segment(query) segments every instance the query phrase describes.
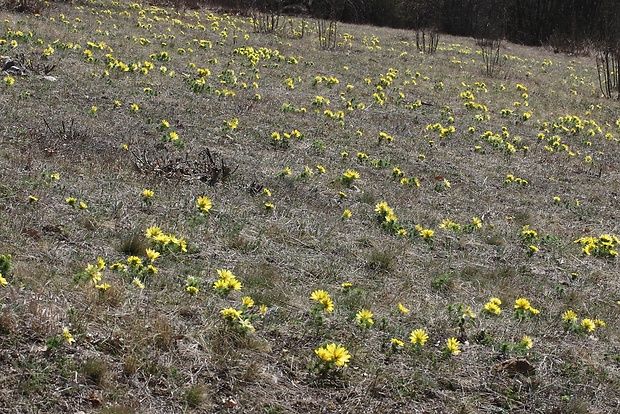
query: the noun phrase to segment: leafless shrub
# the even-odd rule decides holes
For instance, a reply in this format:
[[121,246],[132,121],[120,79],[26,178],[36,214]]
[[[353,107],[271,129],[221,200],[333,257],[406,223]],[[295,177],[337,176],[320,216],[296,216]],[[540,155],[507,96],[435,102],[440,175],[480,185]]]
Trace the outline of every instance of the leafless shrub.
[[174,178],[188,180],[195,179],[213,185],[219,182],[224,182],[237,170],[238,166],[232,168],[228,162],[213,154],[208,148],[196,157],[190,157],[189,152],[182,155],[169,153],[164,155],[160,155],[150,154],[146,149],[140,153],[136,151],[131,151],[136,168],[141,172],[145,174],[153,174],[168,178]]
[[269,11],[265,12],[256,10],[254,10],[251,14],[254,32],[259,33],[276,33],[282,30],[284,24],[284,20],[278,12],[274,11]]
[[337,44],[337,20],[317,19],[316,23],[319,42],[321,49],[328,50],[335,49]]
[[56,65],[42,62],[42,58],[38,56],[28,57],[23,53],[19,53],[13,58],[8,57],[0,60],[0,64],[1,66],[0,71],[18,74],[23,76],[28,74],[45,75],[49,75],[56,67]]
[[484,65],[485,71],[486,76],[492,77],[500,65],[500,60],[502,40],[499,38],[477,38],[476,41],[476,45],[480,47],[482,53],[482,57]]
[[418,51],[422,51],[431,54],[435,53],[437,49],[439,40],[439,32],[433,29],[421,29],[416,31],[416,46]]
[[612,98],[615,94],[616,99],[620,99],[620,51],[610,48],[604,48],[603,50],[599,50],[596,56],[597,71],[600,88],[603,95],[608,98]]
[[76,127],[75,119],[68,120],[70,121],[61,120],[59,124],[54,125],[43,117],[45,132],[40,134],[37,134],[39,143],[43,152],[48,156],[52,156],[64,150],[71,149],[74,151],[79,143],[83,144],[89,141],[86,133]]

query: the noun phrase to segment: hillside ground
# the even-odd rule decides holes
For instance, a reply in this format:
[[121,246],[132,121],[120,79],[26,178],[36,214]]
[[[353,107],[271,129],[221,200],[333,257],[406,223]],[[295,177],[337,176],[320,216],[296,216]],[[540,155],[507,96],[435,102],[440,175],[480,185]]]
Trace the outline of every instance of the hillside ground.
[[333,48],[323,48],[313,19],[290,18],[277,33],[258,32],[248,16],[218,14],[206,9],[181,11],[125,1],[102,0],[72,4],[54,3],[37,15],[0,13],[0,55],[16,64],[0,74],[0,412],[175,413],[183,412],[330,413],[608,413],[620,410],[619,284],[616,234],[620,234],[620,105],[601,96],[594,58],[556,54],[506,43],[491,77],[486,75],[483,52],[472,39],[442,36],[436,54],[417,51],[414,32],[339,23]]

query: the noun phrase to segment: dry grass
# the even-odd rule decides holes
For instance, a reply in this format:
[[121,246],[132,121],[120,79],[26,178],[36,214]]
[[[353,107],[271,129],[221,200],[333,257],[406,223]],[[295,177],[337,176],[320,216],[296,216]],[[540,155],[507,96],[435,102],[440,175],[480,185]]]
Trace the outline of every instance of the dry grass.
[[[8,284],[0,289],[0,412],[158,412],[425,412],[604,413],[618,410],[620,379],[618,259],[585,255],[575,241],[581,237],[620,233],[617,214],[620,185],[618,103],[601,99],[593,61],[508,44],[497,76],[487,79],[473,40],[443,37],[436,55],[418,54],[410,32],[343,24],[341,43],[334,51],[322,51],[312,24],[303,37],[254,33],[247,18],[211,15],[209,10],[183,11],[103,1],[80,5],[54,4],[39,16],[2,13],[0,54],[14,58],[23,53],[37,67],[54,64],[53,82],[35,73],[0,84],[0,235],[1,272]],[[113,271],[108,267],[133,255],[149,264],[145,249],[156,247],[143,235],[150,225],[188,241],[187,252],[165,250],[153,263],[158,273]],[[344,345],[352,355],[347,367],[322,370],[314,349],[331,342]],[[221,309],[240,308],[243,296],[252,297],[252,334],[222,319]],[[568,329],[561,315],[570,308],[582,317],[606,321],[589,334]],[[244,287],[224,295],[213,291],[218,269],[230,269]],[[310,294],[319,288],[329,292],[336,308],[330,314],[314,311]],[[104,259],[101,282],[111,285],[105,292],[94,287],[84,269]],[[515,299],[525,297],[541,313],[521,319],[515,318]],[[374,209],[385,201],[398,218],[395,226],[384,225]],[[409,336],[413,329],[424,329],[430,337],[424,348],[410,345]],[[354,319],[362,308],[372,310],[374,324],[364,331]],[[501,315],[492,316],[481,311],[492,296],[502,300]],[[450,337],[459,338],[463,352],[452,357],[443,351]],[[265,48],[254,65],[239,51],[241,47]],[[202,92],[192,92],[198,68],[209,69]],[[206,195],[214,205],[208,213],[198,214],[197,197]],[[571,133],[567,115],[579,117],[583,129]],[[516,347],[525,334],[534,340],[531,350]],[[446,218],[461,225],[460,231],[441,227]],[[524,225],[536,230],[537,238],[524,240]],[[383,81],[384,104],[373,97]],[[173,130],[185,145],[165,140]],[[359,179],[342,179],[347,170],[358,171]],[[420,228],[435,231],[427,241],[419,235]],[[406,342],[402,350],[392,347],[392,337]],[[200,291],[193,296],[185,289],[191,281]],[[509,174],[529,184],[505,183]],[[314,103],[319,95],[331,102],[320,107]],[[155,192],[147,202],[141,194],[144,188]],[[323,112],[343,112],[342,122]],[[89,208],[69,205],[69,196]],[[468,306],[477,318],[462,317]],[[303,136],[283,138],[297,129]],[[378,140],[383,131],[394,141]],[[399,313],[399,302],[411,311]]]

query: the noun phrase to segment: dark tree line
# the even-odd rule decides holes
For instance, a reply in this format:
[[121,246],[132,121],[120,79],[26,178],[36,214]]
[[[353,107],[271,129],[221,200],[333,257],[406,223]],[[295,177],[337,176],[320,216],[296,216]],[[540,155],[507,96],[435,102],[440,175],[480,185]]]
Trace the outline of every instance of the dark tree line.
[[615,35],[620,17],[620,2],[616,0],[213,0],[209,2],[233,9],[244,9],[252,7],[259,9],[297,13],[301,12],[323,18],[327,17],[346,22],[414,29],[432,29],[442,33],[464,36],[479,37],[499,36],[512,42],[530,45],[551,45],[561,49],[580,48],[587,42],[597,42]]

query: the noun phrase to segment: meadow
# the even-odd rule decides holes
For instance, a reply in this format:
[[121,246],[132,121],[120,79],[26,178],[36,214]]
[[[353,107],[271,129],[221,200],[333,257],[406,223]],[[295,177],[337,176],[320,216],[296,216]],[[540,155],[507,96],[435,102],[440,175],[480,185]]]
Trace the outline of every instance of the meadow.
[[610,413],[620,410],[619,276],[620,103],[602,97],[594,59],[505,43],[492,76],[487,76],[483,53],[473,39],[441,36],[436,54],[417,50],[412,31],[340,24],[331,44],[319,38],[316,20],[291,16],[277,33],[262,32],[257,20],[207,9],[182,10],[121,1],[97,0],[72,3],[54,3],[36,15],[0,12],[0,51],[4,68],[0,79],[0,412],[171,413],[322,413]]

